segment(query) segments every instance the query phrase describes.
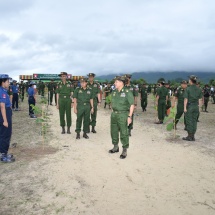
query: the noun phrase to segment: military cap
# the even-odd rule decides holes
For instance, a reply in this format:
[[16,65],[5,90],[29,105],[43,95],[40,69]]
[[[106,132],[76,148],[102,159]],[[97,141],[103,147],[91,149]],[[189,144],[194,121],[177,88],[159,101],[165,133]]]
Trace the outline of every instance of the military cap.
[[16,83],[18,81],[14,80],[13,79],[13,83]]
[[86,78],[82,78],[81,77],[80,82],[87,82],[88,79]]
[[92,76],[95,77],[95,74],[94,73],[90,73],[86,76],[90,76],[88,77]]
[[197,76],[193,75],[189,75],[191,76],[188,76],[190,80],[197,81]]
[[4,74],[0,74],[0,79],[12,79],[8,76],[10,75]]
[[165,84],[165,81],[161,81],[158,83]]
[[181,84],[187,84],[187,82],[188,81],[185,80],[181,81]]
[[122,82],[126,81],[126,76],[125,75],[123,76],[117,76],[115,79],[115,80],[124,81]]
[[65,72],[62,72],[57,76],[61,77],[63,75],[67,75],[65,76],[69,75]]
[[130,79],[132,76],[131,74],[125,74],[125,77]]

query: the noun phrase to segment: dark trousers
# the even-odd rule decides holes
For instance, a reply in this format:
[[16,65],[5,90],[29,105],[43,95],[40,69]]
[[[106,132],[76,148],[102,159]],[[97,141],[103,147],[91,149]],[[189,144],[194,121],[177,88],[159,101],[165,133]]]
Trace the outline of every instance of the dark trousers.
[[8,128],[3,125],[3,118],[1,112],[0,113],[0,153],[8,154],[8,150],[10,145],[11,136],[12,132],[12,112],[11,108],[6,108],[6,115],[8,123]]
[[158,117],[159,121],[163,122],[164,118],[165,118],[166,110],[166,101],[164,100],[159,100],[158,103]]
[[29,106],[29,115],[34,114],[34,113],[33,109],[31,105],[34,105],[35,107],[35,100],[33,96],[29,96],[28,102]]
[[13,110],[15,108],[15,104],[17,109],[18,109],[18,93],[13,93],[12,106]]
[[204,101],[205,111],[207,110],[209,99],[209,97],[204,97]]

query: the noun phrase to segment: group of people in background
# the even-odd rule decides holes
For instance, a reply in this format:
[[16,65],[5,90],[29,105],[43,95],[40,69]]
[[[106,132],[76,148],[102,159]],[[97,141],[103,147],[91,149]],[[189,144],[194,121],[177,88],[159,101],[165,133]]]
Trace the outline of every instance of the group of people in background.
[[22,80],[19,84],[15,80],[10,83],[10,77],[5,74],[0,74],[0,156],[2,162],[12,162],[16,159],[12,155],[8,153],[12,129],[12,110],[19,111],[19,101],[23,102],[26,93],[27,94],[29,107],[29,114],[30,118],[36,118],[34,111],[34,107],[36,104],[36,93],[42,97],[46,96],[46,89],[48,93],[48,105],[53,105],[54,101],[56,107],[59,111],[60,125],[62,129],[61,134],[71,134],[72,118],[71,112],[73,107],[73,112],[77,115],[75,132],[77,140],[81,138],[80,132],[83,131],[83,138],[89,139],[88,133],[92,132],[96,135],[97,114],[98,108],[101,104],[102,100],[102,95],[104,95],[104,108],[112,109],[111,116],[110,131],[112,140],[113,148],[108,152],[113,154],[119,152],[119,140],[121,141],[123,149],[120,158],[123,159],[127,157],[127,150],[129,147],[129,137],[133,128],[134,118],[134,112],[137,106],[137,101],[139,94],[141,107],[143,112],[147,111],[148,97],[149,93],[153,93],[158,113],[158,120],[155,124],[163,124],[164,118],[169,114],[168,109],[176,107],[177,111],[174,122],[175,129],[177,129],[177,124],[184,113],[184,119],[185,129],[188,133],[188,136],[182,139],[188,141],[195,141],[195,135],[197,127],[197,123],[202,105],[204,103],[204,111],[208,112],[207,108],[210,96],[215,104],[215,95],[214,88],[206,85],[201,89],[196,76],[189,76],[189,81],[183,80],[180,86],[176,88],[171,86],[163,80],[160,80],[158,84],[154,85],[148,85],[144,83],[140,85],[133,85],[131,79],[133,75],[127,74],[120,76],[116,76],[112,81],[101,84],[95,80],[95,73],[89,73],[87,78],[83,77],[78,81],[72,82],[68,80],[66,71],[59,73],[60,81],[52,80],[46,83],[40,81],[37,83],[32,81],[24,83]]

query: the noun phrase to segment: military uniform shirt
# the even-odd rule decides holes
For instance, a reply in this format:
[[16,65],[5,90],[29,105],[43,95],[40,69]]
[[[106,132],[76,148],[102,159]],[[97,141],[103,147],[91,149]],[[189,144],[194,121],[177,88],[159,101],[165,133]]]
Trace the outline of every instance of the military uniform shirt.
[[0,103],[4,103],[5,105],[5,107],[11,107],[10,97],[9,96],[7,92],[7,89],[6,89],[2,87],[0,87]]
[[168,96],[168,92],[167,88],[166,88],[163,86],[161,86],[161,87],[157,89],[157,96],[159,96],[159,100],[166,100],[166,96]]
[[73,97],[74,98],[78,99],[77,100],[78,105],[79,104],[84,103],[89,103],[91,98],[92,100],[93,98],[93,94],[91,89],[87,87],[85,90],[82,88],[77,87],[74,92]]
[[131,91],[124,87],[123,87],[120,92],[118,90],[114,90],[112,93],[112,109],[115,111],[129,111],[131,105],[134,105],[134,97]]
[[134,97],[138,97],[138,88],[137,88],[132,84],[130,85],[126,85],[125,88],[132,92],[132,93]]
[[72,95],[71,94],[71,92],[75,91],[74,90],[72,85],[68,82],[65,83],[67,84],[63,84],[63,82],[61,82],[57,85],[56,92],[57,93],[61,95],[68,96]]
[[48,91],[55,91],[56,87],[56,83],[49,83],[47,87],[48,87]]
[[185,89],[184,89],[180,87],[176,90],[176,91],[174,95],[174,96],[178,98],[178,104],[184,103],[184,95]]
[[91,82],[88,82],[87,87],[92,89],[93,99],[97,98],[97,96],[100,92],[100,85],[99,84],[94,82],[91,84],[89,83]]
[[147,98],[148,94],[147,88],[141,88],[140,90],[141,98]]
[[202,97],[202,92],[200,88],[199,88],[195,85],[191,85],[190,87],[186,88],[184,95],[184,98],[188,99],[188,103],[196,103],[198,104],[199,99],[203,98]]

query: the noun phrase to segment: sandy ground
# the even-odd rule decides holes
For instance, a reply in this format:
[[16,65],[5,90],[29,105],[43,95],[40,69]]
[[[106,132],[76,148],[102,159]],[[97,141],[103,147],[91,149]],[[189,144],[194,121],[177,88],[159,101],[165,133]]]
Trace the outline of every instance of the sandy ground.
[[[12,142],[18,142],[17,149],[12,149],[17,158],[17,163],[6,165],[0,164],[0,215],[25,214],[51,214],[74,215],[78,214],[95,215],[195,215],[215,215],[215,152],[214,127],[215,105],[210,104],[208,113],[201,113],[199,127],[196,137],[197,141],[190,143],[184,142],[180,139],[185,135],[182,122],[178,127],[177,134],[181,137],[176,140],[172,140],[172,133],[166,131],[165,125],[153,125],[157,115],[153,107],[153,101],[150,95],[148,111],[143,114],[139,107],[135,114],[134,130],[130,139],[130,147],[128,151],[128,157],[124,160],[119,159],[120,153],[109,154],[108,150],[112,148],[110,134],[110,110],[99,107],[97,134],[89,134],[90,140],[83,139],[75,140],[75,125],[76,117],[73,113],[72,135],[61,135],[60,132],[58,111],[55,106],[49,107],[51,115],[50,128],[44,149],[42,143],[38,125],[27,117],[25,108],[14,116],[14,126],[15,132]],[[30,128],[31,133],[21,130],[19,115],[24,113],[22,126]]]

